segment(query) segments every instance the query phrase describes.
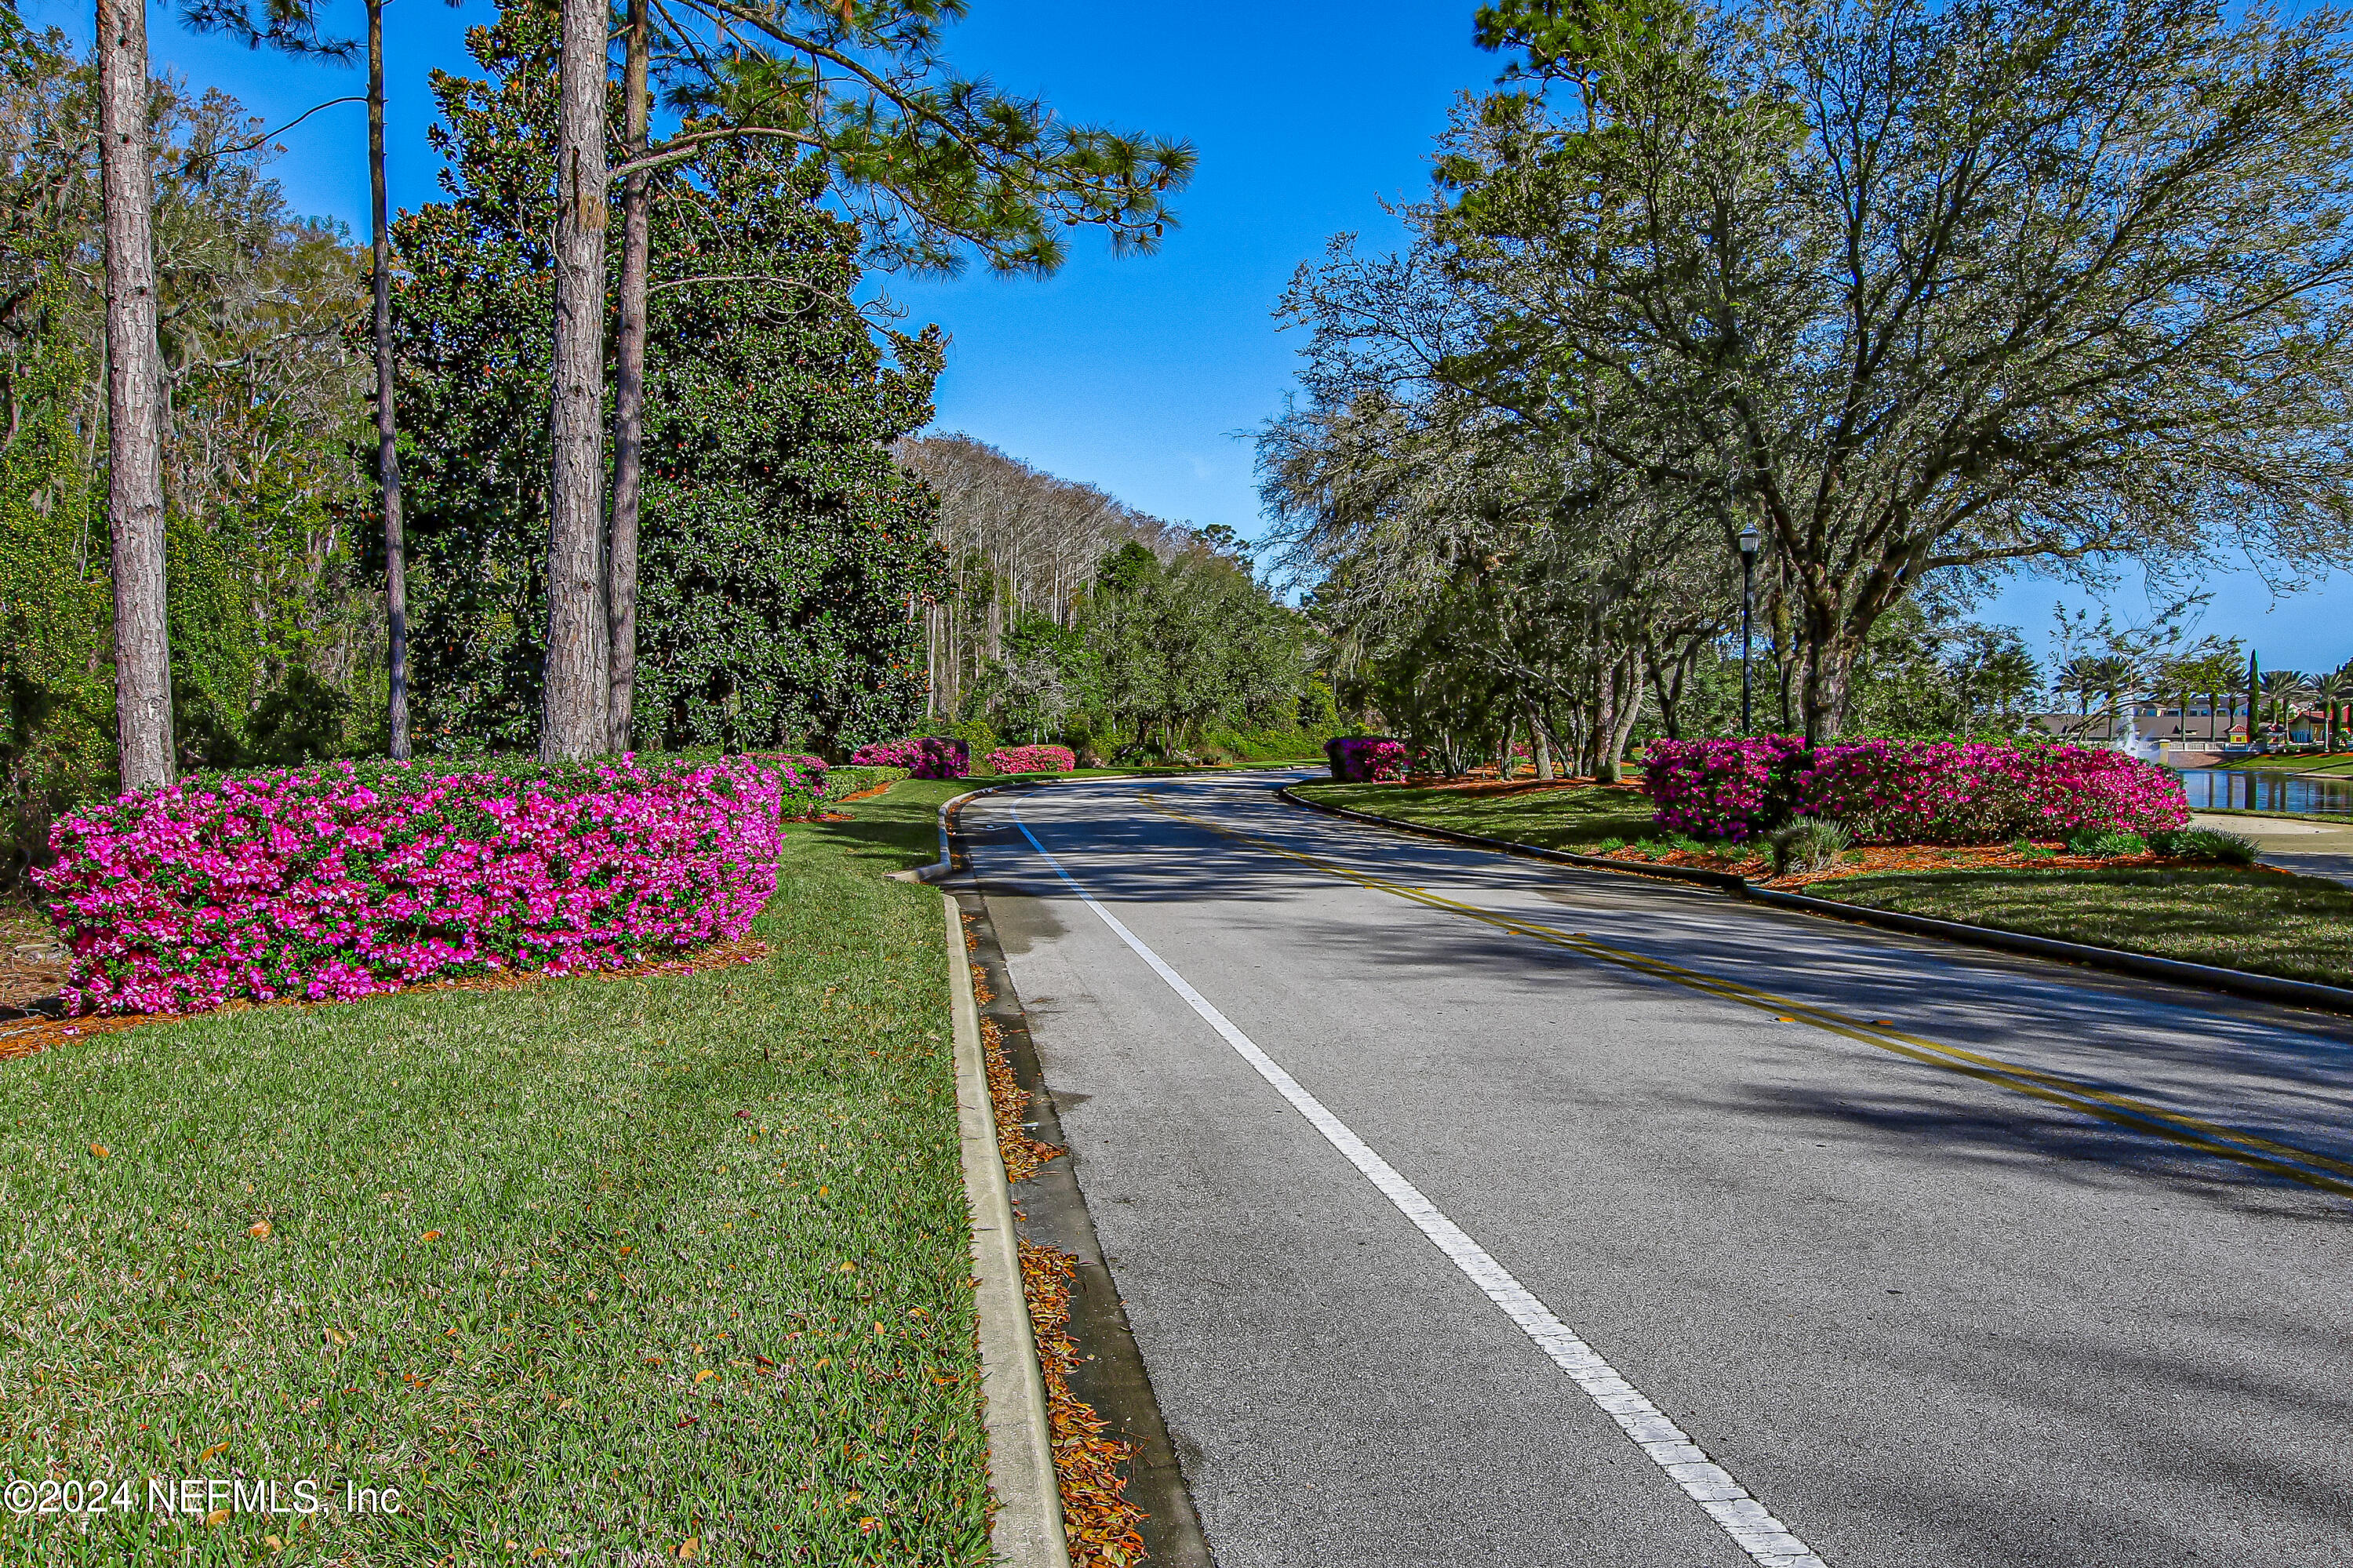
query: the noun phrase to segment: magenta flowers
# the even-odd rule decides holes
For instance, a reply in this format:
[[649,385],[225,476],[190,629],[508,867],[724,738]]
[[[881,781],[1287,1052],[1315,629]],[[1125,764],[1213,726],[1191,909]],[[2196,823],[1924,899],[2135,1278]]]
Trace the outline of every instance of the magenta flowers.
[[1047,744],[1000,748],[987,755],[987,763],[991,769],[1000,774],[1072,771],[1077,764],[1071,748],[1058,745]]
[[2142,834],[2183,827],[2189,815],[2181,782],[2171,770],[2114,750],[2070,746],[1878,739],[1828,745],[1809,754],[1796,736],[1769,736],[1746,740],[1652,741],[1646,751],[1645,776],[1658,825],[1698,835],[1746,840],[1778,815],[1836,820],[1862,842],[1979,843],[2017,837],[2061,839],[2081,829],[2116,829]]
[[1335,736],[1324,743],[1333,779],[1347,782],[1398,780],[1404,777],[1408,761],[1408,749],[1402,742],[1390,738],[1368,736]]
[[506,768],[478,763],[335,765],[196,779],[67,817],[52,832],[57,863],[35,874],[72,956],[64,999],[78,1012],[179,1012],[212,1009],[231,999],[347,999],[436,978],[512,970],[562,972],[623,966],[742,937],[776,890],[782,816],[807,810],[808,794],[795,770],[744,758],[689,763],[625,758],[612,764],[561,769]]
[[906,768],[915,779],[962,779],[969,774],[969,748],[966,742],[954,737],[923,736],[870,744],[856,750],[849,760],[853,765]]

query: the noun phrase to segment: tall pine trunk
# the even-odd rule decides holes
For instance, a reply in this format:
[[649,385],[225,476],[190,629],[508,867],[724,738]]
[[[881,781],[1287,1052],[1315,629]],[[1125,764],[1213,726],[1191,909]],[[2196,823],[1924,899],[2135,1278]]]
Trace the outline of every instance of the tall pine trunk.
[[406,761],[412,756],[408,701],[408,636],[401,481],[396,448],[396,418],[390,296],[390,252],[385,141],[385,81],[382,15],[384,0],[367,0],[369,159],[373,231],[373,324],[375,362],[377,456],[383,505],[386,583],[389,756]]
[[[621,196],[623,230],[617,323],[613,485],[607,546],[607,606],[609,649],[609,749],[617,752],[629,749],[633,717],[638,546],[649,264],[649,185],[647,171],[636,169],[626,175]],[[643,156],[649,143],[649,0],[628,0],[624,81],[628,161]]]
[[143,0],[99,0],[95,27],[99,57],[101,184],[105,247],[109,446],[109,505],[115,611],[116,698],[121,783],[127,790],[159,789],[173,781],[174,767],[162,462],[165,389],[157,334],[157,302],[151,227],[153,195],[149,157],[147,49]]
[[609,624],[605,604],[602,420],[605,322],[604,248],[608,209],[605,135],[608,15],[605,0],[563,0],[557,141],[557,215],[554,250],[554,397],[551,414],[550,533],[546,571],[549,615],[540,752],[543,762],[579,761],[603,753],[609,747]]

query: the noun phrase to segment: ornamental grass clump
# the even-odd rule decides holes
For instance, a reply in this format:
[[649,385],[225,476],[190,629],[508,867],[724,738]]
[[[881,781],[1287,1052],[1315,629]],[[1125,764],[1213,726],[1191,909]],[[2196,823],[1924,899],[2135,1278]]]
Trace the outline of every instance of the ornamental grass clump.
[[2084,830],[2146,834],[2181,828],[2189,819],[2186,800],[2177,774],[2119,751],[2069,746],[1882,739],[1831,745],[1809,752],[1792,736],[1753,740],[1654,741],[1646,753],[1646,779],[1661,826],[1741,840],[1804,816],[1840,822],[1859,843],[1984,843],[2014,838],[2063,839]]
[[963,779],[969,775],[969,747],[965,740],[947,736],[920,736],[871,744],[856,749],[849,761],[856,766],[904,768],[914,779]]
[[1326,740],[1324,747],[1334,780],[1343,782],[1392,781],[1403,779],[1409,758],[1405,744],[1393,738],[1371,736],[1336,736]]
[[1852,842],[1852,833],[1841,823],[1802,816],[1770,834],[1769,843],[1776,874],[1808,874],[1829,870],[1842,859]]
[[1071,748],[1058,745],[1038,745],[1001,747],[989,753],[986,759],[988,768],[998,774],[1073,771],[1076,766],[1075,755]]
[[64,818],[51,834],[57,863],[33,874],[72,958],[62,998],[75,1012],[190,1012],[233,1000],[343,1000],[435,979],[508,971],[565,972],[620,967],[741,938],[775,892],[784,816],[807,814],[815,801],[791,769],[737,758],[716,762],[629,758],[589,767],[503,768],[481,763],[350,764],[201,777]]

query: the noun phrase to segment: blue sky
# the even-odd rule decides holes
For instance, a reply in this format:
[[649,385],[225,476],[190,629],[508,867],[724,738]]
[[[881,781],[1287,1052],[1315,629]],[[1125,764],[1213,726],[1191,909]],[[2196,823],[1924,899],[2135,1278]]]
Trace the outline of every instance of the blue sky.
[[[1071,263],[1053,280],[891,281],[890,294],[952,335],[936,428],[966,431],[1050,471],[1096,483],[1141,509],[1168,518],[1261,531],[1248,438],[1291,386],[1295,347],[1271,313],[1290,273],[1339,230],[1384,245],[1398,232],[1380,204],[1423,195],[1430,144],[1457,93],[1490,83],[1498,62],[1469,44],[1471,0],[1267,0],[1166,7],[1050,0],[971,0],[972,16],[954,35],[954,58],[1011,89],[1041,94],[1069,116],[1190,139],[1200,154],[1199,174],[1179,203],[1183,222],[1155,256],[1113,260],[1100,242],[1079,241]],[[386,12],[394,203],[408,207],[435,197],[426,72],[434,66],[464,70],[463,29],[493,15],[482,0],[454,9],[437,0],[395,0]],[[2348,577],[2278,598],[2253,570],[2219,573],[2202,630],[2251,637],[2269,664],[2333,668],[2353,653]],[[154,62],[230,91],[276,126],[319,101],[361,90],[360,72],[263,56],[185,32],[160,4],[151,9]],[[287,154],[273,168],[297,207],[366,229],[364,110],[356,104],[328,109],[286,136]],[[1983,619],[2018,626],[2040,650],[2056,601],[2087,602],[2083,593],[2028,578],[1982,609]],[[88,37],[87,6],[26,0],[26,17]],[[2148,597],[2128,575],[2108,595],[2119,621],[2145,619]],[[357,31],[357,0],[331,0],[330,15]]]

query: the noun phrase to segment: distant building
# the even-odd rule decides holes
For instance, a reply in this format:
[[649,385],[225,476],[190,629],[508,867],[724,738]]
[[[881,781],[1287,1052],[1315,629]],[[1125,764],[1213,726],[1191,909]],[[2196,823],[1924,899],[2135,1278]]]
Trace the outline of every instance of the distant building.
[[2185,714],[2179,707],[2144,704],[2122,709],[2113,725],[2105,713],[2043,713],[2028,715],[2029,726],[2051,737],[2087,745],[2112,745],[2126,726],[2126,714],[2130,715],[2130,728],[2141,737],[2172,747],[2244,745],[2247,737],[2244,708],[2216,710],[2205,704],[2193,704]]

